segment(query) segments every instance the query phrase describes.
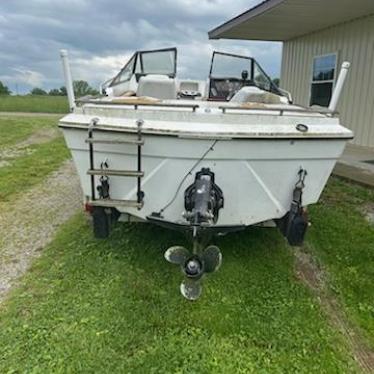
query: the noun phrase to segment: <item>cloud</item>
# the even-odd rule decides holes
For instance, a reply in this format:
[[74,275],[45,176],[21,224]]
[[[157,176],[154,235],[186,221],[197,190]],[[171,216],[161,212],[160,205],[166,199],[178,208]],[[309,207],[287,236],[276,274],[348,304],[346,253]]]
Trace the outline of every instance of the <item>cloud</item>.
[[130,53],[125,55],[108,56],[104,57],[94,56],[89,58],[85,58],[81,57],[79,58],[73,59],[71,64],[73,73],[73,78],[76,80],[82,80],[92,81],[92,71],[94,71],[95,77],[95,82],[103,82],[117,74],[122,67],[130,58],[131,54]]
[[261,1],[262,0],[238,0],[232,3],[224,0],[127,0],[17,0],[0,2],[0,78],[11,87],[17,84],[24,93],[35,85],[42,85],[47,89],[64,85],[59,52],[63,48],[70,51],[74,79],[84,79],[96,86],[116,73],[135,50],[149,49],[173,46],[178,46],[178,74],[184,77],[206,78],[212,51],[216,49],[257,57],[272,76],[279,75],[281,47],[279,43],[267,43],[223,40],[213,41],[208,40],[207,31]]
[[29,85],[34,87],[38,87],[42,86],[45,79],[44,75],[39,72],[30,70],[26,68],[20,67],[18,68],[12,68],[10,69],[14,72],[13,74],[9,76],[9,75],[0,76],[0,79],[5,80],[5,81],[11,79],[17,84],[24,84]]

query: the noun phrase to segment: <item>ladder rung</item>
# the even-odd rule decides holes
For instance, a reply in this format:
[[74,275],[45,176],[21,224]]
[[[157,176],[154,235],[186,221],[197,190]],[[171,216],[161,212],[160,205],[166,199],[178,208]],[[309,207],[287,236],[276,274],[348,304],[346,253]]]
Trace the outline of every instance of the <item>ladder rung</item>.
[[129,207],[142,208],[143,206],[143,202],[137,202],[137,200],[123,200],[103,199],[100,199],[92,201],[89,203],[93,206],[108,207],[118,207],[120,206],[125,207]]
[[145,172],[141,171],[129,170],[123,170],[103,169],[89,169],[87,172],[88,175],[112,176],[117,176],[138,177],[143,177]]
[[136,140],[138,139],[130,140],[125,140],[105,139],[96,139],[88,138],[84,141],[87,143],[96,144],[129,144],[140,145],[144,145],[144,140]]

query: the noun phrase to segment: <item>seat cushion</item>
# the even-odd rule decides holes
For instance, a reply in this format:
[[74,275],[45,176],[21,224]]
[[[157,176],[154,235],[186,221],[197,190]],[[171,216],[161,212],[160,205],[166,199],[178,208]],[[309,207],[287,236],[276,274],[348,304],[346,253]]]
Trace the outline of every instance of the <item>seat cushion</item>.
[[140,78],[137,90],[137,96],[147,96],[156,98],[161,99],[176,99],[177,95],[177,90],[176,83],[175,79],[169,77],[165,75],[151,75],[151,74]]

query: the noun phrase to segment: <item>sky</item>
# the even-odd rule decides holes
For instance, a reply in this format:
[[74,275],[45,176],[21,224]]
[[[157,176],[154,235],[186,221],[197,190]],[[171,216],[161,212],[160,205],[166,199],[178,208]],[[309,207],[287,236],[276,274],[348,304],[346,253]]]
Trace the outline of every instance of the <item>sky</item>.
[[262,1],[260,0],[237,0],[233,1],[221,0],[0,0],[0,80],[4,83],[15,93],[27,93],[34,87],[41,87],[47,90],[64,85],[63,74],[59,54],[60,49],[68,49],[70,57],[73,80],[87,80],[93,87],[98,87],[100,83],[114,76],[136,50],[154,49],[174,46],[178,48],[178,76],[182,78],[203,79],[207,78],[212,51],[217,50],[255,57],[271,77],[278,77],[280,72],[281,52],[281,44],[277,43],[228,40],[209,40],[206,32]]

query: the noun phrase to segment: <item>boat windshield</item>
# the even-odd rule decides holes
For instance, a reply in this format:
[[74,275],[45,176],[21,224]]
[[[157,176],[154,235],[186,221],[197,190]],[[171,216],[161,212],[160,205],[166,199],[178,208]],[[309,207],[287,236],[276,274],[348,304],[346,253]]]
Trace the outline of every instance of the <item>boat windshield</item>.
[[210,68],[209,81],[209,99],[214,100],[222,100],[227,101],[231,99],[233,95],[243,87],[248,86],[255,86],[263,90],[274,93],[278,95],[283,95],[278,88],[253,58],[214,51]]
[[[209,91],[206,96],[211,100],[224,101],[229,101],[241,88],[249,86],[254,86],[277,95],[284,96],[280,89],[276,86],[256,61],[254,58],[214,51],[212,58],[209,76]],[[137,91],[140,78],[147,75],[162,75],[171,78],[176,78],[177,48],[162,49],[135,52],[126,64],[114,78],[104,83],[102,86],[106,93],[107,88],[111,88],[111,94],[115,96],[120,96],[125,92],[131,92],[135,94]],[[195,91],[190,93],[185,90],[177,93],[177,97],[193,97],[197,96]],[[201,97],[204,94],[199,91]],[[169,82],[171,86],[175,83]],[[197,84],[199,88],[199,81]],[[203,91],[205,93],[205,87]]]
[[134,54],[115,78],[111,80],[110,87],[129,81],[134,74],[138,82],[141,77],[150,74],[155,74],[166,75],[174,79],[176,75],[176,66],[177,52],[176,48],[170,48],[168,49],[164,49],[148,51],[139,51],[134,53]]

